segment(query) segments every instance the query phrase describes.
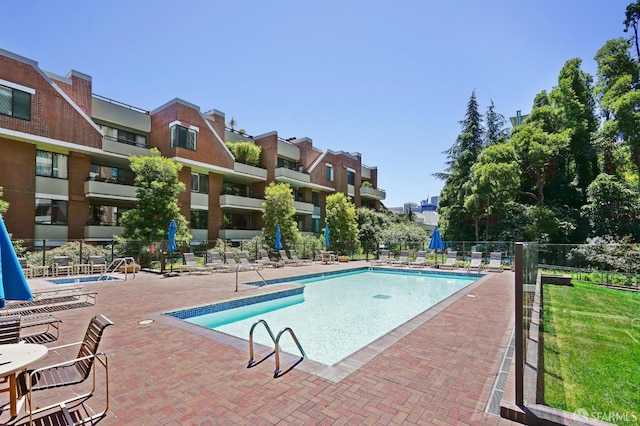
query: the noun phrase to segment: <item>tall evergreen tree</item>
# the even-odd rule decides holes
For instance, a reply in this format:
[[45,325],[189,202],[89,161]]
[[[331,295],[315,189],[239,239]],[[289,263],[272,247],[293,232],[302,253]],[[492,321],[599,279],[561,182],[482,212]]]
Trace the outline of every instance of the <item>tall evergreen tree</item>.
[[504,116],[496,112],[493,100],[492,99],[485,116],[485,144],[488,146],[505,141],[509,136],[509,131],[506,126],[506,120]]
[[483,118],[479,111],[476,95],[474,89],[467,104],[465,117],[460,123],[462,129],[454,144],[444,153],[448,156],[446,172],[434,174],[436,178],[445,179],[445,184],[441,196],[439,211],[442,221],[442,232],[450,239],[464,239],[472,229],[465,230],[463,225],[464,219],[464,203],[466,196],[464,183],[468,181],[472,167],[485,145],[484,140],[485,130],[482,123]]
[[625,25],[624,32],[628,31],[631,26],[634,34],[631,38],[635,45],[637,57],[638,62],[640,62],[640,46],[638,36],[638,26],[640,22],[640,0],[637,1],[628,5],[626,9],[625,19],[622,23]]

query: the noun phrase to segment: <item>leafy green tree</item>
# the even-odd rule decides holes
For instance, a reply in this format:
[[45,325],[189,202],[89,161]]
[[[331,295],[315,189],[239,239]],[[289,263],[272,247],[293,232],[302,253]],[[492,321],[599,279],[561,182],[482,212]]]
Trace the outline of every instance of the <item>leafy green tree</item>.
[[138,201],[135,208],[127,211],[122,216],[121,223],[124,228],[123,238],[148,242],[166,240],[170,221],[175,220],[177,226],[176,241],[190,241],[192,237],[189,231],[187,220],[180,212],[178,205],[178,195],[185,190],[185,184],[179,181],[178,174],[183,165],[162,156],[157,148],[152,148],[150,155],[130,156],[131,169],[135,174],[134,184],[137,188],[136,195]]
[[359,233],[355,207],[350,198],[341,193],[336,193],[327,196],[325,214],[326,222],[330,230],[330,248],[337,253],[345,254],[359,250],[359,242],[358,237]]
[[520,173],[515,150],[511,144],[505,142],[489,146],[478,156],[478,160],[471,169],[470,179],[467,183],[468,189],[464,204],[467,213],[473,216],[475,232],[475,240],[479,241],[479,226],[482,219],[492,216],[498,219],[505,206],[515,201],[520,181]]
[[8,209],[10,204],[2,199],[3,195],[3,190],[4,190],[2,186],[0,186],[0,215],[4,215]]
[[260,162],[260,157],[262,148],[251,141],[245,141],[241,142],[227,142],[225,143],[234,156],[236,161],[242,163],[254,166],[259,166]]
[[560,133],[550,134],[544,131],[535,121],[530,123],[529,119],[525,124],[514,130],[511,140],[519,159],[522,172],[524,178],[529,180],[534,191],[520,191],[525,195],[529,196],[534,200],[538,206],[544,205],[545,199],[544,185],[552,178],[554,170],[552,166],[555,157],[561,153],[568,144],[568,136],[566,132]]
[[631,80],[633,84],[637,83],[639,71],[638,64],[634,61],[629,52],[630,42],[622,38],[607,40],[603,47],[599,49],[594,58],[597,64],[597,73],[598,81],[594,88],[595,97],[599,104],[602,115],[605,120],[614,119],[611,109],[611,96],[604,100],[605,96],[609,93],[619,79],[627,75],[631,76]]
[[280,227],[282,245],[286,249],[294,248],[300,237],[299,231],[295,219],[296,210],[294,204],[294,199],[292,190],[289,184],[271,182],[265,190],[265,201],[262,203],[264,212],[263,215],[263,226],[262,231],[265,243],[271,248],[275,247],[276,227]]
[[596,152],[592,144],[592,135],[596,130],[598,125],[595,114],[595,101],[593,97],[592,82],[592,77],[580,69],[582,62],[581,58],[573,58],[565,63],[559,74],[558,85],[552,92],[550,96],[552,103],[562,114],[565,130],[570,129],[569,151],[572,169],[566,169],[565,173],[575,173],[578,187],[584,189],[594,180],[598,173]]
[[382,239],[387,247],[401,249],[405,248],[418,249],[422,249],[428,244],[429,236],[426,230],[414,223],[400,222],[392,222],[381,233]]
[[587,193],[587,203],[582,209],[584,214],[588,219],[592,229],[593,235],[602,237],[611,236],[618,240],[628,236],[636,242],[640,241],[640,204],[637,191],[631,189],[614,177],[606,174],[600,174],[588,188]]
[[382,241],[382,231],[389,226],[389,220],[387,215],[366,207],[361,207],[356,209],[358,229],[359,229],[359,238],[361,246],[364,247],[366,253],[373,249],[376,249]]

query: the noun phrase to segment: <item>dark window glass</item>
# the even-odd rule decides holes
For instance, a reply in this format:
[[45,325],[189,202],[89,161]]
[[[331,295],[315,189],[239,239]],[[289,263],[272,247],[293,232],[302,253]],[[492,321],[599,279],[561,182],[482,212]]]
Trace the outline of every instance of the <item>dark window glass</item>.
[[4,86],[0,86],[0,114],[7,115],[26,120],[30,120],[31,94]]
[[208,229],[208,210],[191,210],[191,229]]
[[196,133],[194,130],[181,126],[177,125],[172,127],[171,138],[171,146],[175,148],[177,147],[191,150],[196,152]]
[[35,223],[40,224],[67,225],[67,201],[37,198],[35,201],[36,203],[36,208]]

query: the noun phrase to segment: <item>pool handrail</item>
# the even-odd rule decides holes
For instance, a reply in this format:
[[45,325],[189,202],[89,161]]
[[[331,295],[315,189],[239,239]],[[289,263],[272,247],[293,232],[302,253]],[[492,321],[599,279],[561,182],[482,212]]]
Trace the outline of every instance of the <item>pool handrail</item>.
[[265,319],[259,319],[254,323],[250,329],[249,338],[249,355],[250,359],[246,368],[250,368],[257,364],[254,358],[253,334],[255,329],[258,324],[263,324],[274,343],[274,351],[262,359],[264,360],[272,354],[275,353],[275,363],[274,378],[280,377],[280,370],[279,343],[282,336],[285,332],[289,332],[294,341],[301,353],[301,357],[294,365],[296,365],[307,357],[305,352],[295,334],[291,328],[287,327],[280,331],[276,338]]

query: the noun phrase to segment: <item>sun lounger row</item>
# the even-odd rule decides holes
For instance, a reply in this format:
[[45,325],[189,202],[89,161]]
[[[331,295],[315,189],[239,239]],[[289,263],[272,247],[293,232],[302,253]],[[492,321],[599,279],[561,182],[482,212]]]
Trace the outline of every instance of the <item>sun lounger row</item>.
[[503,272],[502,257],[502,252],[494,252],[490,253],[489,263],[483,263],[483,252],[472,252],[470,262],[468,263],[458,260],[458,251],[448,251],[445,262],[438,264],[432,260],[426,260],[427,251],[418,251],[415,260],[409,262],[409,252],[406,250],[401,251],[398,259],[389,258],[389,250],[381,250],[379,259],[373,260],[371,265],[386,266],[411,267],[420,267],[433,266],[442,269],[455,269],[462,267],[470,272],[485,270]]
[[22,315],[44,313],[81,307],[85,307],[95,305],[98,291],[88,290],[83,287],[71,287],[65,286],[64,288],[54,289],[32,290],[33,300],[29,301],[7,301],[5,307],[0,310],[0,315],[13,314],[13,313]]
[[259,250],[259,259],[255,262],[251,262],[248,258],[246,253],[242,252],[237,253],[227,252],[224,253],[224,259],[218,251],[213,250],[206,252],[206,261],[203,265],[198,263],[194,253],[183,253],[183,260],[184,264],[179,266],[178,272],[186,272],[190,275],[193,273],[212,273],[215,271],[227,272],[257,270],[267,267],[300,266],[312,264],[310,260],[299,258],[295,250],[289,250],[289,256],[285,250],[279,250],[280,259],[276,260],[272,260],[269,256],[266,250]]
[[89,263],[78,263],[72,262],[68,256],[54,256],[52,265],[33,265],[29,264],[26,258],[19,258],[20,265],[26,278],[44,277],[49,276],[87,274],[104,273],[107,269],[107,264],[104,256],[89,256]]

